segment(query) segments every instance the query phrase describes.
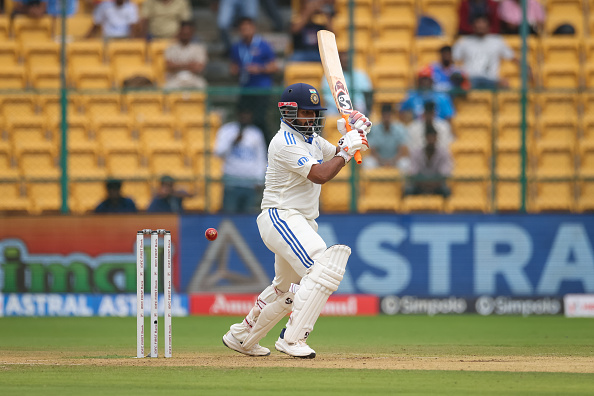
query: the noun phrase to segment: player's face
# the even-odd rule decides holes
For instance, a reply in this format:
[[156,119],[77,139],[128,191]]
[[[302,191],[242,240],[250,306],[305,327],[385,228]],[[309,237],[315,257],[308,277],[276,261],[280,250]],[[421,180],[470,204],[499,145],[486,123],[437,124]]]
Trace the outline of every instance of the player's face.
[[316,112],[314,110],[310,110],[298,109],[297,115],[297,119],[295,121],[298,125],[303,126],[313,126],[315,123]]

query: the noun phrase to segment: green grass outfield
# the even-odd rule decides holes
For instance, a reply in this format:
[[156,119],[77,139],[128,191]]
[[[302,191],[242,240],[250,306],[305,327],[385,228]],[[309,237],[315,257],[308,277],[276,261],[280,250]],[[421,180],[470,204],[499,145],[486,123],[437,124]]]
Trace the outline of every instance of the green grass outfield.
[[[346,318],[321,317],[309,342],[319,355],[313,360],[294,359],[273,350],[270,357],[252,358],[237,354],[222,346],[221,338],[228,326],[238,319],[229,317],[201,317],[173,318],[174,359],[134,359],[136,342],[136,318],[0,318],[0,395],[220,395],[253,394],[362,395],[373,394],[426,395],[430,394],[451,395],[594,395],[594,320],[552,317],[432,316],[389,316]],[[260,343],[272,349],[280,329],[280,324]],[[163,353],[163,336],[159,341]]]

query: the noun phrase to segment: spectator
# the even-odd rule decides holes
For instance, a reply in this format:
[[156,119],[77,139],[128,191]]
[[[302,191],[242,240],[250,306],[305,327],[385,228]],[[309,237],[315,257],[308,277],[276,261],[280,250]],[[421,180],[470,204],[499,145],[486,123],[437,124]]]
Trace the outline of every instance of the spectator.
[[431,101],[435,103],[436,113],[438,117],[449,121],[454,116],[454,107],[450,96],[442,92],[437,92],[433,90],[432,71],[430,67],[424,67],[418,74],[418,81],[417,90],[409,92],[401,107],[401,111],[411,111],[416,118],[422,118],[424,111],[424,103],[427,101]]
[[205,79],[201,74],[204,70],[208,58],[205,46],[201,44],[191,42],[194,34],[194,24],[190,21],[185,21],[181,23],[178,35],[178,41],[167,48],[164,53],[167,73],[165,87],[166,89],[185,88],[206,88],[207,84]]
[[386,167],[397,167],[404,172],[407,170],[409,161],[408,138],[406,127],[398,121],[393,121],[393,112],[392,105],[388,104],[384,104],[381,109],[381,123],[374,124],[373,133],[368,134],[369,150],[370,155],[366,157],[364,164],[365,168]]
[[242,18],[239,23],[238,29],[239,29],[240,40],[234,44],[231,50],[231,63],[230,70],[231,74],[238,76],[240,86],[249,90],[265,89],[266,93],[261,93],[253,92],[242,95],[242,99],[251,104],[253,109],[258,109],[254,114],[254,122],[265,134],[268,141],[270,137],[268,129],[266,116],[268,107],[268,90],[272,87],[274,74],[278,68],[274,52],[270,44],[256,33],[256,27],[254,21],[249,18]]
[[148,207],[147,212],[160,213],[183,213],[183,207],[182,202],[184,198],[195,195],[182,190],[176,190],[174,187],[175,180],[170,176],[166,175],[161,177],[159,190]]
[[17,15],[25,15],[31,18],[40,18],[46,15],[47,9],[47,0],[13,0],[13,9],[11,14],[11,18],[13,18]]
[[[519,30],[522,20],[522,6],[520,0],[501,0],[499,4],[498,11],[499,18],[501,19],[501,34],[519,34]],[[527,0],[527,18],[529,29],[531,34],[539,34],[543,31],[545,20],[545,12],[544,7],[540,4],[538,0]]]
[[490,33],[495,34],[500,33],[500,21],[497,6],[498,8],[498,2],[494,0],[462,0],[459,6],[459,35],[466,35],[474,33],[473,26],[473,20],[479,16],[485,16],[488,18],[490,25]]
[[473,35],[461,37],[455,44],[453,48],[453,57],[455,62],[461,62],[463,70],[468,75],[472,89],[491,89],[504,88],[508,86],[507,81],[500,79],[499,72],[501,59],[517,61],[513,51],[506,43],[500,35],[488,34],[489,30],[489,23],[487,17],[481,16],[475,19],[473,23],[475,33]]
[[[62,0],[41,0],[47,2],[47,14],[56,18],[60,18],[62,15]],[[78,12],[79,2],[78,0],[66,0],[67,3],[66,8],[66,16],[69,17],[77,13]]]
[[[341,63],[343,69],[347,87],[348,87],[354,109],[366,114],[371,107],[371,100],[373,88],[371,80],[366,71],[355,68],[350,74],[350,64],[348,52],[342,50],[339,54]],[[334,100],[326,79],[324,77],[321,83],[322,89],[322,93],[324,100],[324,104],[328,109],[326,114],[338,114],[338,111],[334,105]],[[351,73],[353,80],[351,82]]]
[[180,25],[182,21],[192,20],[192,11],[188,0],[147,0],[142,3],[140,13],[141,17],[140,28],[140,35],[149,39],[154,38],[173,38],[178,34]]
[[98,205],[95,209],[95,213],[136,213],[137,211],[136,205],[132,199],[122,196],[121,193],[122,180],[108,180],[106,183],[107,198]]
[[138,12],[138,8],[136,4],[127,0],[116,0],[112,1],[106,1],[99,3],[93,12],[93,25],[87,36],[88,38],[96,36],[101,29],[104,38],[126,38],[132,36],[132,28],[139,21]]
[[431,123],[427,123],[425,133],[425,145],[411,150],[410,157],[410,177],[406,184],[404,195],[441,195],[447,198],[450,194],[450,190],[446,182],[447,178],[451,175],[453,168],[453,160],[450,151],[437,143],[437,133]]
[[453,62],[452,55],[452,50],[451,46],[447,45],[440,48],[440,61],[431,64],[433,85],[434,90],[442,92],[453,93],[460,92],[469,89],[469,83],[464,76],[461,69],[456,66]]
[[240,103],[237,112],[238,121],[226,123],[218,130],[215,143],[214,153],[224,161],[223,176],[224,187],[223,208],[224,213],[249,213],[254,209],[257,196],[263,185],[267,166],[267,147],[263,133],[258,127],[252,124],[252,112],[246,103]]
[[233,24],[243,18],[248,18],[254,21],[257,20],[259,13],[259,0],[219,0],[218,5],[217,24],[219,29],[222,42],[223,42],[225,55],[228,53],[231,46],[231,31]]
[[408,143],[410,151],[424,147],[426,143],[425,139],[426,125],[430,123],[437,134],[437,144],[448,150],[450,145],[454,140],[454,137],[452,133],[450,123],[436,116],[435,103],[431,101],[426,101],[424,104],[424,115],[419,119],[415,120],[408,125]]
[[331,15],[332,9],[326,0],[303,0],[301,3],[301,12],[293,17],[291,24],[291,30],[293,46],[293,53],[289,60],[291,61],[314,62],[321,62],[320,57],[317,40],[317,31],[324,29],[331,30]]

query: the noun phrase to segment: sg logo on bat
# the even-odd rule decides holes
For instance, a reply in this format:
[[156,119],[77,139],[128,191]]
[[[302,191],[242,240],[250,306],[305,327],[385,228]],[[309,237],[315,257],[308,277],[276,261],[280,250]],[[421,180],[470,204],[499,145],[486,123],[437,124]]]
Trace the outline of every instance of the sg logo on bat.
[[335,89],[338,105],[343,111],[347,112],[351,112],[353,108],[352,109],[352,104],[350,100],[348,92],[345,87],[341,81],[337,81],[335,84]]

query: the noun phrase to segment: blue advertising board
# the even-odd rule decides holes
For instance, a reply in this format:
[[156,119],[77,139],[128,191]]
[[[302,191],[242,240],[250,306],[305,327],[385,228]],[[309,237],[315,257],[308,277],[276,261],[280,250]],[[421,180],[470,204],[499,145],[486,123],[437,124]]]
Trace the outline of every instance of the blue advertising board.
[[[479,297],[484,295],[511,296],[561,296],[567,293],[594,293],[594,215],[377,215],[322,215],[318,220],[320,234],[329,246],[338,243],[349,245],[353,249],[339,292],[373,294],[381,296],[394,295]],[[271,282],[274,272],[274,256],[265,246],[259,236],[255,216],[218,216],[192,215],[180,217],[180,288],[182,292],[258,292]],[[220,236],[213,243],[205,239],[204,232],[209,227],[217,228]]]

